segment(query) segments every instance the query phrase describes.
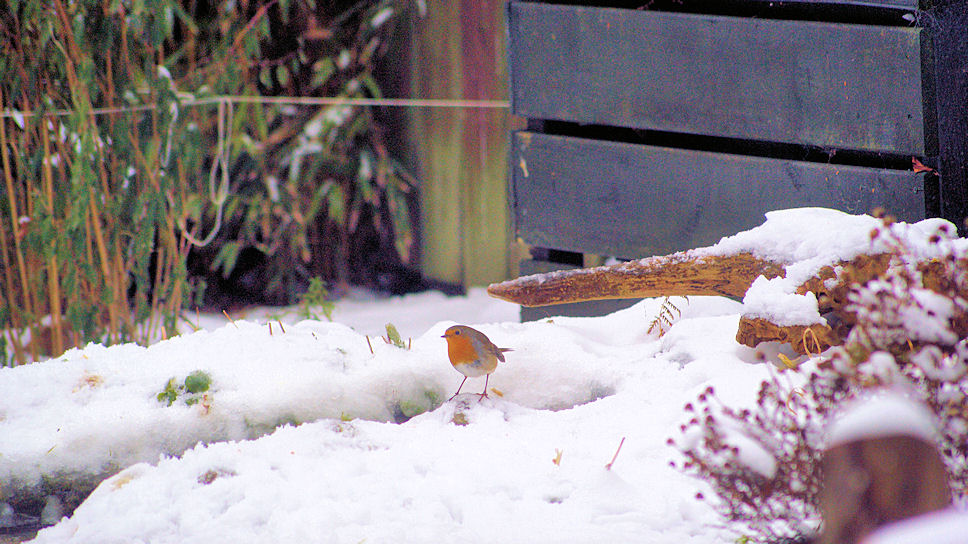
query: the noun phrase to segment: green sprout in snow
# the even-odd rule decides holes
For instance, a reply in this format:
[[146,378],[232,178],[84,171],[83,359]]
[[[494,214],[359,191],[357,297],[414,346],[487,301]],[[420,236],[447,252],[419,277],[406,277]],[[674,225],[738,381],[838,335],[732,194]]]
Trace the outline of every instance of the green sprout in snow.
[[201,370],[197,370],[190,373],[180,385],[174,377],[170,378],[161,392],[156,395],[158,402],[165,402],[167,406],[170,406],[182,395],[185,403],[190,406],[199,402],[209,390],[212,382],[211,376],[207,373]]

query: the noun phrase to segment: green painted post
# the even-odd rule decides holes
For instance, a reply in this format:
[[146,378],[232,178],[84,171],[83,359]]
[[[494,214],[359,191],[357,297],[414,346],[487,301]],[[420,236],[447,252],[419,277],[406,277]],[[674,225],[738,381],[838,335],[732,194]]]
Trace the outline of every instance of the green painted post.
[[[415,108],[410,114],[410,138],[421,186],[420,254],[422,271],[427,277],[464,286],[483,285],[509,277],[508,251],[510,236],[507,200],[507,152],[510,115],[505,109],[462,109]],[[415,21],[411,38],[410,83],[412,96],[420,98],[504,100],[507,96],[507,73],[505,55],[504,2],[499,0],[464,0],[457,4],[440,0],[428,0],[426,16]]]

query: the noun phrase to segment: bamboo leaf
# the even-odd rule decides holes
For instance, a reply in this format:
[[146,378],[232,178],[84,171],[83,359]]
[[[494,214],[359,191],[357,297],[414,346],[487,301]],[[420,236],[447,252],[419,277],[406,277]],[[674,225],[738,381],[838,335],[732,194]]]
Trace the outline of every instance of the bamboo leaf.
[[218,252],[212,264],[211,271],[216,271],[221,270],[221,274],[223,278],[228,278],[234,269],[239,255],[241,251],[241,243],[237,241],[231,241],[224,244]]
[[331,57],[327,57],[314,63],[312,68],[313,70],[313,76],[311,82],[311,86],[315,89],[323,87],[329,80],[336,71],[336,65]]

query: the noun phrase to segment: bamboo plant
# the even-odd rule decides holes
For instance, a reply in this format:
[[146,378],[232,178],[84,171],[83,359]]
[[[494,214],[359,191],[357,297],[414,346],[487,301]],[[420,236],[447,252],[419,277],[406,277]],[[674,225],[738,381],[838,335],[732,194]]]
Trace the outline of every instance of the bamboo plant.
[[[409,257],[411,180],[389,155],[373,111],[367,108],[323,107],[232,101],[225,96],[381,96],[371,70],[394,32],[396,19],[411,7],[404,1],[363,1],[339,7],[312,0],[288,0],[199,3],[193,0],[12,0],[0,15],[0,159],[3,169],[0,198],[0,365],[37,360],[92,341],[145,343],[175,332],[183,308],[196,304],[204,282],[188,273],[188,256],[210,260],[204,265],[228,275],[242,250],[251,248],[278,262],[266,283],[269,289],[293,289],[285,276],[293,270],[339,282],[360,217],[369,217],[394,241],[402,259]],[[334,263],[328,275],[319,273],[320,262]]]

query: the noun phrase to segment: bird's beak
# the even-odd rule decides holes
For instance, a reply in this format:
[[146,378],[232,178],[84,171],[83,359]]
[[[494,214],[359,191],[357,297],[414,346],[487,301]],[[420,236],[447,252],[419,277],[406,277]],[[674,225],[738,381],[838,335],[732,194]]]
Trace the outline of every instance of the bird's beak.
[[445,335],[442,335],[441,338],[447,338],[447,337],[446,333]]

